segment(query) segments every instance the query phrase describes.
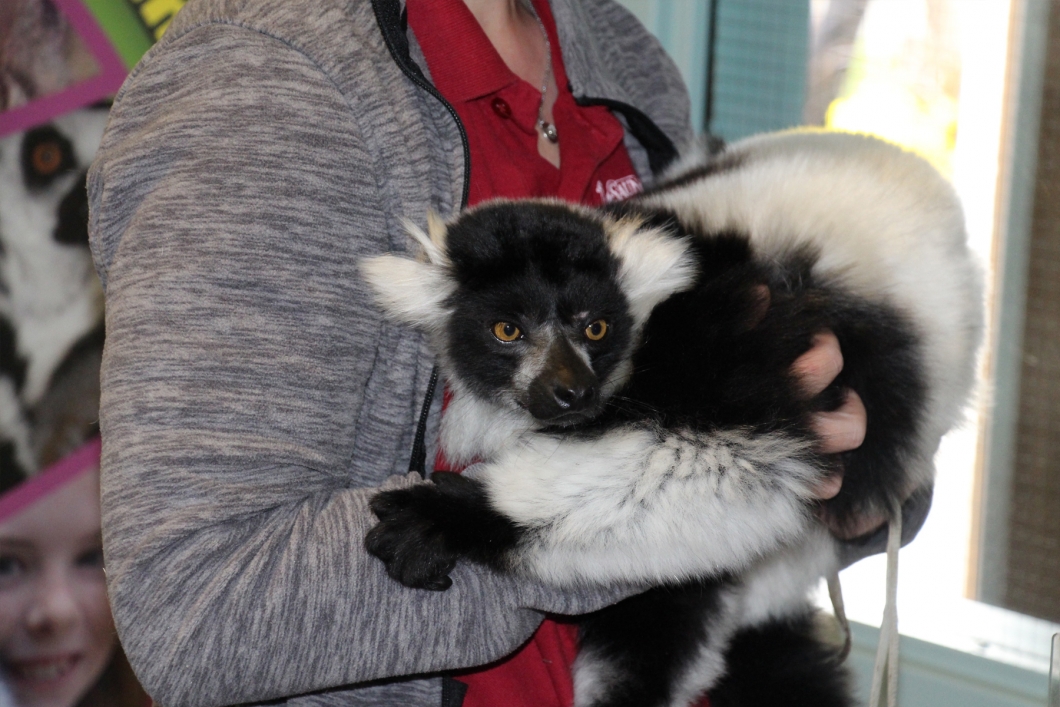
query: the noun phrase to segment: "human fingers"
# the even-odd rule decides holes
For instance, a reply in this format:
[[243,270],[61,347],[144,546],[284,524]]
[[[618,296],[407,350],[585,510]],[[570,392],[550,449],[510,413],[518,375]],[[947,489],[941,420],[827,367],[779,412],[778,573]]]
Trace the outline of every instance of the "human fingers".
[[792,365],[791,370],[799,381],[803,393],[808,399],[816,396],[828,387],[843,368],[843,357],[837,337],[830,331],[825,331],[815,335],[812,347],[798,358]]
[[841,489],[843,480],[843,473],[840,471],[828,475],[819,481],[812,490],[813,497],[820,500],[826,500],[835,497]]
[[852,450],[858,448],[864,440],[867,426],[867,415],[865,407],[859,395],[854,390],[846,389],[844,401],[840,407],[835,410],[816,413],[812,416],[811,425],[819,440],[819,451],[825,454],[833,454]]

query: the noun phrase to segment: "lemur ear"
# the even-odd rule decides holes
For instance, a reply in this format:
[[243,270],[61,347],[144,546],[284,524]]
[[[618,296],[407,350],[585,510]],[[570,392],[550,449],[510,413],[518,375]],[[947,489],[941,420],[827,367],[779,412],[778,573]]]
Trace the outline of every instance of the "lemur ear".
[[409,219],[402,220],[406,231],[421,247],[429,262],[388,255],[365,259],[360,267],[366,280],[375,292],[377,301],[389,313],[401,321],[426,330],[441,327],[446,313],[444,303],[456,287],[447,274],[448,257],[446,251],[447,226],[435,212],[429,211],[427,217],[429,235]]
[[611,224],[608,230],[610,248],[620,263],[620,283],[631,307],[631,312],[638,326],[644,323],[656,305],[676,293],[690,288],[694,282],[697,272],[693,256],[685,239],[677,238],[660,229],[643,227],[637,220],[624,219]]
[[402,223],[409,235],[420,244],[429,261],[437,265],[447,265],[449,261],[446,251],[447,226],[441,217],[433,210],[428,212],[427,216],[428,232],[426,233],[417,225],[409,219],[402,219]]
[[362,260],[361,269],[366,280],[375,292],[377,301],[384,310],[399,320],[424,330],[431,330],[443,325],[446,314],[445,301],[453,291],[454,286],[444,267],[391,255],[384,255]]

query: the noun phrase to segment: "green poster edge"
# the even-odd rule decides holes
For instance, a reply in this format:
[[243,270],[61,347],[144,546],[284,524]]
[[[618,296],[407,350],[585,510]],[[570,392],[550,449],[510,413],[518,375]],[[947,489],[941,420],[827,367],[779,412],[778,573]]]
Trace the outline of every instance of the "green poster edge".
[[83,4],[88,8],[110,40],[122,60],[128,68],[134,67],[153,43],[134,11],[126,0],[82,0]]

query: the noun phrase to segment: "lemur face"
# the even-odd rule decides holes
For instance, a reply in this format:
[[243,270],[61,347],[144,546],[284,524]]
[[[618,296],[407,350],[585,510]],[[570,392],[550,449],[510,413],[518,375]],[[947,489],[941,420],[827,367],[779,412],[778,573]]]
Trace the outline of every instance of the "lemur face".
[[447,233],[447,248],[455,289],[448,301],[450,314],[443,341],[452,372],[477,396],[497,398],[529,412],[536,420],[550,424],[569,424],[597,414],[603,399],[601,387],[628,353],[634,326],[629,303],[619,284],[620,263],[610,248],[602,221],[575,216],[568,208],[537,202],[529,208],[513,209],[504,202],[471,212],[450,226]]
[[430,237],[414,226],[409,229],[428,255],[430,264],[385,255],[365,261],[364,274],[388,312],[430,333],[454,389],[513,411],[523,411],[541,425],[569,425],[595,415],[628,375],[632,349],[652,308],[666,297],[691,285],[696,270],[685,242],[633,220],[613,218],[602,213],[554,201],[497,201],[475,207],[447,225],[430,218]]

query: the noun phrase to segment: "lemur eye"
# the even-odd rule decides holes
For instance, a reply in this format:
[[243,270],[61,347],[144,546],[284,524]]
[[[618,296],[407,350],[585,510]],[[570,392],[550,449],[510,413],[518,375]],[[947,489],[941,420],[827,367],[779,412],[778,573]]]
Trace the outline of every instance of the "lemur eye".
[[606,336],[608,329],[608,325],[606,321],[602,319],[593,322],[586,327],[584,331],[587,338],[593,341],[600,341]]
[[27,187],[33,190],[45,189],[57,178],[76,169],[76,155],[72,144],[50,124],[28,131],[23,138],[21,146],[21,157],[22,175]]
[[62,167],[63,161],[63,153],[60,145],[56,142],[52,141],[47,141],[33,147],[31,154],[31,164],[35,172],[42,177],[50,176],[57,172]]
[[506,343],[514,342],[522,337],[522,333],[518,326],[509,322],[497,322],[493,327],[492,331],[494,336],[499,340]]

